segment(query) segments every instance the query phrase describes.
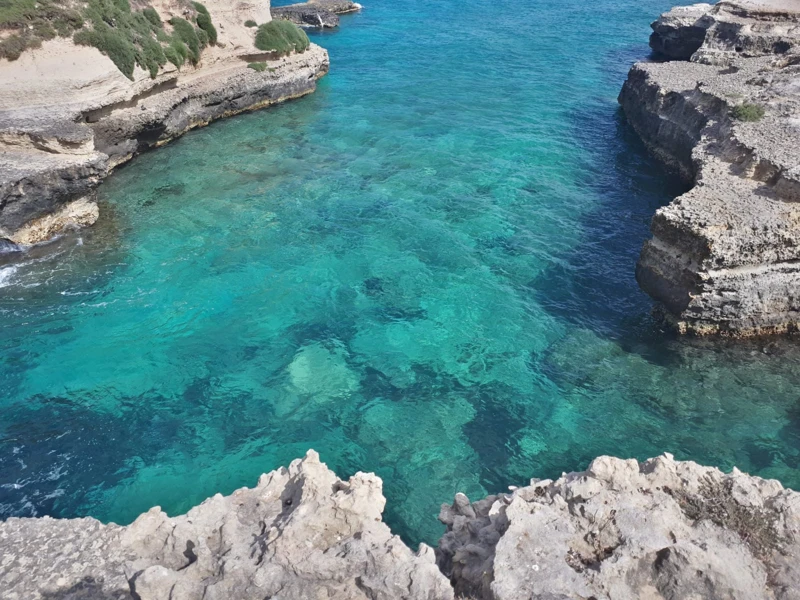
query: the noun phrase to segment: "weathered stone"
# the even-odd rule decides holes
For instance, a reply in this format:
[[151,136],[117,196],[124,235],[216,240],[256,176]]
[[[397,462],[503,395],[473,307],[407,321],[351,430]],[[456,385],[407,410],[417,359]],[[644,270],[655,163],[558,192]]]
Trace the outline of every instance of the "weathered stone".
[[333,28],[339,26],[339,19],[338,15],[326,9],[319,6],[306,3],[298,4],[272,8],[272,16],[276,19],[285,19],[304,27],[321,28]]
[[[654,237],[645,244],[635,272],[641,287],[658,301],[665,318],[681,332],[719,333],[737,336],[792,331],[800,325],[800,212],[797,207],[800,191],[800,5],[793,12],[784,0],[739,1],[692,7],[684,13],[674,9],[659,21],[670,25],[673,46],[679,46],[681,35],[687,35],[687,47],[697,41],[690,27],[677,24],[679,17],[708,26],[702,44],[691,56],[691,62],[639,63],[633,67],[619,97],[628,120],[651,151],[695,186],[691,190],[657,212],[650,226]],[[736,117],[736,108],[748,104],[764,110],[764,116],[749,122]],[[698,9],[707,10],[703,17],[697,17]]]
[[708,28],[712,22],[706,15],[713,7],[709,4],[698,4],[686,7],[677,7],[664,14],[651,25],[653,32],[650,38],[650,46],[657,54],[670,59],[688,60],[702,45]]
[[5,600],[32,600],[48,598],[69,598],[161,600],[261,600],[265,598],[306,600],[315,598],[452,600],[452,588],[436,566],[433,550],[423,544],[415,554],[380,520],[385,503],[380,478],[360,472],[344,482],[320,462],[317,453],[309,451],[305,458],[261,477],[256,487],[239,489],[229,496],[216,495],[181,516],[170,518],[156,506],[128,526],[106,525],[89,518],[71,520],[12,518],[0,525],[0,596]]
[[[312,44],[306,52],[274,60],[254,47],[255,30],[244,26],[245,21],[269,22],[269,0],[234,4],[221,0],[207,0],[206,4],[219,30],[219,44],[205,49],[197,66],[186,65],[179,71],[168,63],[153,80],[148,73],[136,67],[132,81],[121,74],[111,61],[94,48],[76,45],[69,39],[58,38],[45,42],[40,49],[26,51],[17,62],[0,61],[0,75],[6,85],[0,87],[0,236],[16,239],[27,236],[21,228],[64,209],[65,205],[88,195],[115,167],[145,150],[165,144],[189,130],[212,121],[308,94],[315,89],[317,81],[330,67],[326,50]],[[180,13],[181,5],[161,0],[149,0],[164,18]],[[259,72],[247,67],[248,63],[268,61],[270,68]]]
[[379,477],[362,473],[341,481],[310,450],[304,459],[260,477],[257,487],[239,489],[229,496],[216,495],[181,516],[170,518],[156,506],[125,528],[91,519],[12,518],[0,525],[0,596],[5,600],[69,599],[172,600],[352,599],[491,600],[595,598],[599,600],[670,599],[800,600],[800,495],[772,481],[674,460],[669,454],[640,463],[608,457],[596,458],[585,472],[566,474],[557,480],[532,480],[530,485],[472,503],[459,493],[451,507],[443,504],[440,519],[448,526],[436,552],[423,544],[415,554],[380,521],[385,502]]
[[734,470],[731,474],[664,456],[641,463],[608,457],[597,458],[585,472],[568,474],[555,481],[535,482],[508,495],[488,499],[493,504],[474,503],[470,512],[457,500],[452,507],[443,506],[442,519],[448,526],[436,552],[440,566],[453,582],[457,596],[493,600],[595,598],[599,600],[678,599],[761,599],[796,600],[800,594],[800,494],[782,488],[779,483],[748,476]]
[[303,27],[318,28],[333,28],[339,25],[339,14],[355,12],[361,9],[361,5],[347,0],[314,0],[312,1],[272,8],[271,13],[274,18],[289,20]]

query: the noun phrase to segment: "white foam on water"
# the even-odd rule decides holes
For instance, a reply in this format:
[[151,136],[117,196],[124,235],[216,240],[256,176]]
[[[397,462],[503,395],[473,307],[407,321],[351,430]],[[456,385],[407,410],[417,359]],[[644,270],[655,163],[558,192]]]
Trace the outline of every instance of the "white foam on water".
[[9,281],[16,272],[19,266],[13,265],[0,269],[0,288],[10,285]]

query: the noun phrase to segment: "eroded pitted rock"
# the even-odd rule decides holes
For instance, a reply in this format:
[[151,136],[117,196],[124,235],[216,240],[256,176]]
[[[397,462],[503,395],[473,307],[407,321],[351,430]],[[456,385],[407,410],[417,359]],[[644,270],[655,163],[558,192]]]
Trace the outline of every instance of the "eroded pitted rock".
[[688,60],[703,44],[708,27],[712,24],[712,20],[708,17],[708,12],[712,9],[712,5],[703,3],[684,7],[677,7],[662,15],[651,26],[653,30],[650,39],[650,46],[658,54],[669,59]]
[[[668,43],[693,47],[698,39],[692,29],[698,23],[707,28],[701,46],[691,54],[691,62],[639,63],[632,68],[619,98],[628,120],[653,153],[695,185],[691,190],[657,212],[650,227],[654,237],[645,243],[635,273],[642,288],[660,303],[661,313],[681,332],[726,334],[736,336],[795,331],[800,323],[800,233],[797,204],[800,194],[800,5],[786,0],[736,0],[704,8],[700,4],[685,10],[673,9],[654,24],[655,50]],[[660,29],[670,33],[659,38]]]
[[531,485],[472,504],[458,496],[452,507],[444,505],[440,517],[448,529],[437,550],[439,564],[452,580],[457,592],[467,597],[497,600],[595,598],[599,600],[674,599],[797,599],[800,594],[800,494],[782,488],[779,483],[748,476],[735,470],[730,475],[690,462],[676,462],[669,454],[643,463],[600,456],[585,472],[568,474],[557,480],[532,480]]
[[31,600],[54,597],[69,598],[164,600],[239,600],[272,598],[304,600],[320,598],[445,600],[454,598],[449,583],[436,567],[433,550],[423,544],[415,554],[380,520],[384,505],[381,480],[372,474],[358,473],[345,482],[328,469],[311,450],[305,458],[261,477],[256,487],[239,489],[229,496],[216,495],[182,516],[170,518],[156,506],[127,527],[104,525],[92,518],[68,520],[13,518],[0,524],[0,596],[5,600]]

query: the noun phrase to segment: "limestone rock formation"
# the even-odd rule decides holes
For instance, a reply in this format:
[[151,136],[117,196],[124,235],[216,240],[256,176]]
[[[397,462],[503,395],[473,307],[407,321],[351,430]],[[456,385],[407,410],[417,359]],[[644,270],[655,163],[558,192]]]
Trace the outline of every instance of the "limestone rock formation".
[[380,519],[385,504],[380,478],[360,472],[344,482],[320,462],[317,453],[309,451],[305,458],[261,477],[256,487],[239,489],[229,496],[216,495],[182,516],[170,518],[156,506],[126,528],[90,519],[12,518],[0,525],[0,596],[5,600],[32,600],[48,598],[107,600],[246,600],[253,599],[310,600],[319,598],[393,600],[397,599],[444,600],[453,599],[452,587],[436,567],[433,549],[424,545],[414,554]]
[[711,4],[697,4],[686,7],[677,7],[664,14],[652,24],[653,32],[650,38],[650,45],[653,50],[667,59],[689,60],[704,42],[706,32],[712,22],[707,14],[713,9]]
[[347,0],[317,0],[307,2],[271,8],[272,17],[288,20],[303,27],[314,28],[333,28],[339,25],[339,14],[355,12],[361,9],[361,5]]
[[667,57],[684,58],[692,50],[690,61],[638,63],[631,70],[619,98],[629,122],[653,153],[695,185],[691,190],[657,212],[650,226],[654,237],[644,245],[637,267],[637,279],[643,289],[659,302],[665,318],[681,332],[729,334],[735,336],[796,331],[800,322],[800,214],[797,202],[800,198],[800,4],[791,0],[739,0],[672,10],[653,24],[652,48]]
[[156,506],[125,528],[91,519],[12,518],[0,524],[0,597],[4,600],[82,599],[113,600],[301,600],[322,598],[351,600],[520,600],[576,600],[695,599],[799,600],[800,591],[800,495],[778,484],[733,470],[732,474],[665,456],[643,462],[600,456],[584,472],[567,474],[555,481],[532,479],[530,485],[472,503],[459,493],[452,506],[443,505],[440,518],[448,527],[435,552],[423,543],[415,554],[380,520],[385,504],[379,477],[359,472],[347,481],[340,480],[310,450],[304,459],[260,477],[257,487],[240,489],[226,497],[216,495],[181,516],[170,518]]
[[[31,223],[55,214],[74,214],[63,207],[82,198],[91,203],[91,192],[114,168],[142,151],[166,143],[185,132],[219,118],[262,107],[313,92],[317,79],[327,73],[329,62],[327,51],[313,44],[306,52],[274,60],[254,47],[255,29],[244,26],[246,21],[267,22],[271,19],[269,0],[255,0],[233,3],[221,0],[205,1],[218,32],[218,44],[205,49],[196,68],[186,63],[179,71],[169,63],[154,78],[137,66],[132,81],[123,75],[108,57],[95,48],[75,45],[71,39],[59,38],[44,42],[40,49],[26,51],[16,62],[0,61],[0,236],[22,244],[38,242],[59,232],[55,227],[30,228]],[[150,0],[163,19],[181,15],[181,4],[163,0]],[[86,224],[86,211],[80,219],[57,218],[49,222],[66,227]],[[247,67],[249,62],[267,62],[270,68],[258,72]]]
[[778,482],[759,479],[734,470],[730,475],[690,462],[676,462],[669,454],[643,463],[600,456],[585,472],[568,474],[555,481],[533,479],[529,486],[473,503],[458,494],[452,506],[443,505],[440,519],[448,526],[437,551],[439,565],[451,578],[458,597],[503,600],[530,598],[541,600],[594,599],[600,600],[679,599],[797,600],[800,594],[800,494],[782,488]]

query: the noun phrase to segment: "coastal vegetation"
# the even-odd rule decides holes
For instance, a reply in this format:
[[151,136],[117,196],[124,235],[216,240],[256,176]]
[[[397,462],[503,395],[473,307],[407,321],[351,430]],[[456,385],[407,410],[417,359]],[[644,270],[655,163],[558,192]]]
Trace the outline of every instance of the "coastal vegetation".
[[259,27],[255,39],[255,44],[258,49],[267,52],[272,52],[279,56],[284,56],[294,52],[301,53],[308,49],[310,42],[305,32],[292,22],[280,19],[275,19]]
[[11,32],[0,44],[0,58],[15,60],[26,50],[40,47],[43,41],[72,35],[75,43],[94,47],[110,58],[121,72],[131,79],[136,65],[148,71],[153,79],[168,61],[179,68],[188,61],[196,65],[204,48],[217,43],[218,35],[209,12],[203,4],[194,1],[191,5],[195,14],[185,13],[189,20],[177,16],[169,20],[169,31],[157,11],[149,6],[139,10],[133,10],[128,0],[90,0],[69,5],[57,0],[0,0],[0,30]]
[[739,120],[749,122],[756,122],[761,120],[765,116],[765,111],[763,107],[757,104],[749,103],[744,103],[734,107],[732,110],[732,115]]
[[0,58],[15,60],[27,49],[40,47],[43,42],[59,36],[65,37],[84,26],[84,18],[80,10],[66,6],[56,0],[0,0],[0,32],[6,33],[0,44]]
[[257,22],[251,19],[249,19],[244,22],[244,24],[245,26],[250,28],[259,26],[258,25]]
[[258,72],[263,72],[268,69],[266,62],[252,62],[247,64],[248,68],[252,69]]

